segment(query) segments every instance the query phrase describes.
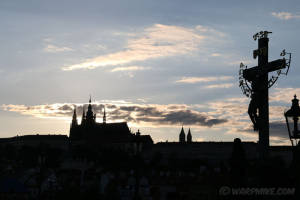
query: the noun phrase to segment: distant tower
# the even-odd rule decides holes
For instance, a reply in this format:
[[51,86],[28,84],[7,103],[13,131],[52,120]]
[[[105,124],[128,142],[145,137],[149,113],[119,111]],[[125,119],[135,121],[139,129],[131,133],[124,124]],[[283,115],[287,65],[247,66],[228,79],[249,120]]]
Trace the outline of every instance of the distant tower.
[[183,127],[183,125],[180,133],[179,136],[179,142],[181,143],[185,143],[186,142],[185,139],[185,135]]
[[187,141],[188,143],[192,143],[192,135],[190,129],[191,128],[189,128],[187,136]]
[[77,107],[74,107],[74,111],[72,120],[71,127],[74,127],[78,125],[77,119],[76,108]]
[[86,114],[86,120],[87,124],[94,124],[95,120],[94,115],[92,109],[91,100],[91,96],[89,100],[88,110]]
[[74,107],[74,110],[72,120],[70,127],[69,137],[72,139],[77,137],[78,133],[77,135],[78,126],[77,117],[76,111],[76,107]]
[[104,105],[104,109],[103,120],[103,124],[106,124],[106,114],[105,107]]

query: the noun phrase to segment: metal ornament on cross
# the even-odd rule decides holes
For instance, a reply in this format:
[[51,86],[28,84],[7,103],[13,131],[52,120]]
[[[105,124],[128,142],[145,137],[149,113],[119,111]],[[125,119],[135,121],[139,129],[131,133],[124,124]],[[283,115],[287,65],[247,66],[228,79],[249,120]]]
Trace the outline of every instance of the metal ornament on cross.
[[[280,55],[284,58],[268,62],[268,43],[269,41],[268,34],[273,33],[268,31],[262,31],[253,35],[253,39],[258,41],[258,49],[253,51],[253,57],[254,59],[258,58],[258,66],[253,67],[249,68],[242,63],[240,64],[239,77],[239,85],[244,95],[251,98],[248,109],[248,113],[253,124],[254,131],[259,131],[259,144],[260,154],[262,158],[266,156],[268,151],[269,143],[269,110],[268,93],[268,89],[274,85],[278,78],[282,74],[287,75],[290,67],[291,57],[291,53],[287,53],[284,49]],[[269,73],[273,73],[270,79],[269,77]],[[288,58],[284,57],[288,54]]]

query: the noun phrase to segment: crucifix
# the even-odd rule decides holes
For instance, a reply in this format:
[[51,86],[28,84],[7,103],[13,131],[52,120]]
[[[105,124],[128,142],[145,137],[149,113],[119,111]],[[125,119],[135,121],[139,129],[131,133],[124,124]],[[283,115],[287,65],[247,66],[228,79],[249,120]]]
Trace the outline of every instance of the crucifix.
[[[258,66],[253,67],[248,69],[243,63],[240,64],[239,81],[240,86],[243,92],[246,96],[251,98],[248,109],[248,113],[253,125],[254,131],[259,131],[259,140],[258,144],[260,157],[264,158],[268,155],[269,139],[269,111],[268,90],[277,80],[280,74],[284,74],[287,75],[289,69],[291,58],[291,54],[285,52],[285,50],[282,51],[281,56],[289,55],[289,59],[284,58],[275,60],[271,62],[268,62],[268,44],[269,40],[268,35],[272,32],[265,31],[261,31],[253,36],[254,40],[258,40],[258,49],[253,51],[253,57],[255,60],[258,56]],[[269,79],[269,76],[272,72],[276,73]],[[285,72],[281,71],[286,68]]]

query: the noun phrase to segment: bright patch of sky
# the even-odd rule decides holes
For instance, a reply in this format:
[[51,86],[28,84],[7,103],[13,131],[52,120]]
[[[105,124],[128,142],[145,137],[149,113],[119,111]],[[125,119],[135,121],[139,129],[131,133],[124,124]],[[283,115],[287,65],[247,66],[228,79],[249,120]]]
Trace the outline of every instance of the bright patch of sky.
[[[243,62],[250,67],[256,65],[257,61],[252,58],[252,51],[257,48],[257,42],[253,41],[252,35],[261,30],[273,31],[270,37],[269,60],[278,59],[283,48],[292,53],[292,61],[290,73],[287,77],[282,76],[270,91],[270,118],[275,128],[271,133],[273,144],[278,144],[286,138],[282,125],[284,109],[289,107],[294,94],[300,95],[299,64],[300,6],[299,1],[205,1],[155,0],[151,1],[141,0],[124,1],[120,0],[102,1],[95,0],[81,1],[76,0],[28,1],[5,0],[0,2],[0,76],[0,90],[1,94],[0,105],[0,137],[37,133],[52,134],[56,133],[68,134],[71,119],[69,110],[65,112],[56,112],[59,105],[79,104],[87,101],[90,93],[97,107],[103,104],[116,105],[115,110],[111,109],[111,121],[116,120],[115,112],[121,112],[133,130],[139,129],[146,134],[152,135],[155,141],[176,141],[182,124],[187,128],[191,126],[193,137],[200,140],[232,141],[236,136],[244,140],[257,141],[257,134],[248,130],[252,128],[246,112],[249,99],[244,98],[238,86],[238,77],[239,63]],[[125,111],[127,107],[137,109],[131,112]],[[143,118],[139,117],[142,113],[146,114]]]

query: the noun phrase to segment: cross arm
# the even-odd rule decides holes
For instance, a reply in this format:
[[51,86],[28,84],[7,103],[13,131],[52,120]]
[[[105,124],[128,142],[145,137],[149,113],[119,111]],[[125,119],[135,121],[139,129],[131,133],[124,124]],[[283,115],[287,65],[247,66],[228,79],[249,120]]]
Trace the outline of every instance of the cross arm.
[[286,67],[286,61],[283,57],[283,59],[279,59],[268,63],[267,64],[262,66],[263,67],[257,66],[247,69],[245,69],[243,73],[243,77],[248,81],[251,81],[255,79],[255,77],[263,75],[268,73],[274,71],[282,69]]

